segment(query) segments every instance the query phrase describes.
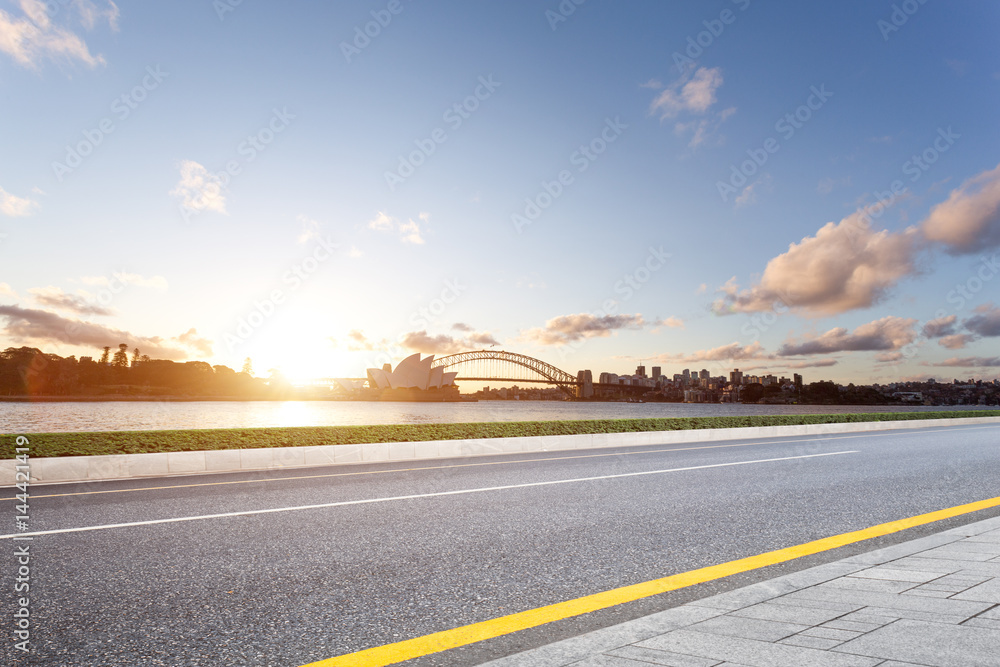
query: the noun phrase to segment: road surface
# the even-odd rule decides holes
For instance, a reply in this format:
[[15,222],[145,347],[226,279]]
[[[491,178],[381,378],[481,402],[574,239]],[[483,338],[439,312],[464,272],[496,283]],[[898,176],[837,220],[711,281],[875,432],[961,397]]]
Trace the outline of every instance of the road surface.
[[[31,487],[30,530],[40,532],[31,543],[31,653],[28,659],[13,649],[14,489],[5,489],[0,505],[11,520],[0,541],[1,605],[5,638],[0,654],[14,657],[19,665],[300,665],[948,507],[1000,495],[1000,424],[895,431],[496,456],[490,457]],[[987,511],[578,617],[410,661],[407,665],[472,665],[790,571],[996,514]]]

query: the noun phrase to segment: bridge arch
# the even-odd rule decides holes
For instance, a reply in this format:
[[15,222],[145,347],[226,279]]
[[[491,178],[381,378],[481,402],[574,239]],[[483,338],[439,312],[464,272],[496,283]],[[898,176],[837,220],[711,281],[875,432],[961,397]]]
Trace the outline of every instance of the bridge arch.
[[[576,397],[577,377],[541,360],[514,352],[487,350],[481,350],[458,353],[434,359],[431,368],[442,367],[448,368],[461,365],[473,369],[478,365],[480,370],[486,364],[491,364],[497,368],[516,366],[527,370],[538,377],[530,378],[522,378],[518,381],[539,382],[556,385],[571,397]],[[511,374],[482,372],[477,373],[474,371],[472,375],[462,374],[456,379],[486,381],[494,379],[510,379]]]

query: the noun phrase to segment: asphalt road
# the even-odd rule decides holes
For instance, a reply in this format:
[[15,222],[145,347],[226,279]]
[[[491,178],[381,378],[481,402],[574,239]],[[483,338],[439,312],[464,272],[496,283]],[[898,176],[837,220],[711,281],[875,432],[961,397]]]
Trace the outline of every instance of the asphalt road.
[[[13,649],[15,542],[0,538],[0,664],[136,666],[171,665],[298,665],[797,544],[914,515],[1000,495],[1000,425],[549,453],[101,483],[33,486],[30,508],[31,531],[86,529],[37,535],[31,543],[31,653],[26,657]],[[751,582],[996,514],[987,511],[725,579],[411,661],[408,665],[470,665],[670,607]],[[0,513],[14,517],[13,488],[0,492]]]

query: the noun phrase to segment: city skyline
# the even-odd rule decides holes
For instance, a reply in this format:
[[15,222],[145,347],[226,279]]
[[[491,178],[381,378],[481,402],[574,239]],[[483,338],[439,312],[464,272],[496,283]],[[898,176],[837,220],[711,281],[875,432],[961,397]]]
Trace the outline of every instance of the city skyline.
[[929,378],[999,378],[1000,129],[994,123],[1000,95],[1000,58],[991,44],[1000,8],[969,3],[845,3],[815,8],[737,0],[694,6],[533,3],[424,5],[397,0],[333,7],[302,3],[279,7],[185,1],[163,6],[21,0],[0,3],[0,84],[8,100],[0,174],[0,349],[27,345],[64,356],[96,356],[99,348],[123,343],[155,358],[208,361],[238,369],[247,356],[261,375],[276,367],[292,378],[353,377],[416,352],[439,355],[494,346],[538,357],[570,372],[639,365],[783,375],[801,373],[847,385]]

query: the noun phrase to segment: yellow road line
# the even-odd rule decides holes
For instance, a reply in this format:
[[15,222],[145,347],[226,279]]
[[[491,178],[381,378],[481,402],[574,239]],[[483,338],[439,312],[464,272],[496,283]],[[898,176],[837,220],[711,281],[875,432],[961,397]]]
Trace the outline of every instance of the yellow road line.
[[1000,506],[1000,496],[894,521],[753,556],[599,593],[440,632],[310,663],[302,667],[381,667],[493,638],[640,599],[784,562],[968,513]]

